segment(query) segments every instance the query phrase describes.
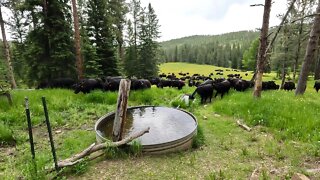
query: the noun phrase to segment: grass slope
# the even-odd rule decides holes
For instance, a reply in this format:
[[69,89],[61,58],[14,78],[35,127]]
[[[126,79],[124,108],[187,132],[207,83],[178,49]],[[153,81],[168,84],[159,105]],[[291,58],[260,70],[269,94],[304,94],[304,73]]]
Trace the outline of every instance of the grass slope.
[[[230,68],[225,68],[211,65],[207,65],[193,64],[187,63],[175,62],[173,63],[166,63],[162,64],[159,66],[161,74],[162,73],[166,73],[166,74],[170,73],[174,73],[179,77],[178,73],[181,72],[189,72],[190,74],[191,75],[197,73],[207,76],[211,73],[214,73],[213,78],[216,78],[227,77],[227,74],[240,74],[243,78],[244,79],[249,80],[253,77],[253,73],[252,71],[244,72],[237,72]],[[276,74],[272,72],[273,73],[268,73],[264,74],[264,80],[272,80],[276,79],[274,78]],[[224,75],[216,75],[216,69],[223,69],[224,71]],[[246,73],[248,73],[248,76],[245,76]],[[226,71],[227,69],[231,71]]]

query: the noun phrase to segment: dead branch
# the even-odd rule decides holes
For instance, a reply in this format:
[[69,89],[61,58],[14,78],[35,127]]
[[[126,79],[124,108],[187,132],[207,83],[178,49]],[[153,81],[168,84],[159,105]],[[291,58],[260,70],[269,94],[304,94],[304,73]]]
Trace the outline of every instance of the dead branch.
[[248,127],[247,125],[240,122],[240,120],[237,120],[236,123],[241,127],[247,131],[251,131],[252,128]]
[[250,7],[259,6],[264,6],[264,4],[254,4],[250,5]]
[[[146,128],[141,131],[131,135],[124,139],[120,141],[116,142],[109,142],[98,144],[93,143],[87,148],[81,152],[71,157],[64,160],[59,161],[58,163],[58,167],[61,168],[69,166],[72,166],[84,160],[83,158],[97,151],[105,149],[109,147],[118,147],[122,145],[126,144],[139,137],[146,133],[148,133],[150,129],[150,127],[149,127],[147,128]],[[89,158],[89,160],[92,160],[103,154],[103,153],[96,156],[92,158]],[[51,172],[50,169],[49,172]]]
[[289,13],[293,7],[296,0],[293,0],[287,11],[283,17],[281,22],[277,29],[277,30],[273,38],[266,49],[266,51],[265,51],[263,56],[265,57],[267,56],[267,52],[269,51],[273,44],[284,23],[285,23],[285,21]]
[[303,19],[316,16],[319,15],[320,15],[319,13],[315,13],[313,14],[305,15],[305,16],[295,19],[289,22],[291,23],[295,23],[295,22],[300,20]]

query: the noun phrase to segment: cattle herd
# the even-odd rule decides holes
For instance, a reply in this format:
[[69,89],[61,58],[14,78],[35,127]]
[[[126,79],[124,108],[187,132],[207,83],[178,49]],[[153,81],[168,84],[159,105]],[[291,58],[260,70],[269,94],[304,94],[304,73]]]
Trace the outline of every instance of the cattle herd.
[[[243,91],[254,86],[254,82],[242,79],[241,74],[228,74],[227,79],[223,78],[211,78],[215,73],[211,73],[207,76],[196,74],[191,75],[188,73],[184,73],[180,72],[179,74],[180,78],[179,78],[173,73],[166,74],[162,73],[158,77],[154,77],[145,79],[141,79],[131,78],[131,84],[130,89],[133,90],[147,89],[154,85],[159,88],[170,87],[174,87],[179,89],[179,90],[183,88],[187,83],[189,87],[196,87],[195,91],[190,95],[189,94],[190,99],[194,99],[196,94],[200,95],[201,99],[201,104],[212,100],[213,94],[216,98],[219,94],[221,98],[232,89],[239,91]],[[107,77],[99,78],[89,78],[83,79],[78,82],[71,78],[60,78],[49,81],[43,81],[38,84],[37,89],[50,88],[62,88],[73,89],[75,94],[77,94],[81,92],[85,94],[98,89],[105,91],[117,91],[119,87],[120,82],[124,77],[119,76],[115,77],[111,77]],[[262,90],[275,90],[279,89],[279,85],[278,85],[273,81],[262,82]],[[284,83],[283,89],[289,91],[295,89],[295,83],[290,81]],[[314,87],[318,93],[320,87],[320,81],[315,81]],[[215,70],[217,75],[223,74],[223,70]],[[249,73],[245,73],[246,77]]]

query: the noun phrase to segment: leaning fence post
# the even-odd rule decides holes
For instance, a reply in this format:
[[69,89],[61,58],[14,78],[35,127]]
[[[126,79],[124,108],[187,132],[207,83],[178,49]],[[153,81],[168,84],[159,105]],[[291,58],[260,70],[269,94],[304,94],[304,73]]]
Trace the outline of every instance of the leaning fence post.
[[120,83],[119,88],[117,103],[117,108],[115,113],[115,117],[113,127],[112,137],[114,142],[119,141],[122,139],[122,135],[125,121],[126,118],[127,104],[128,99],[129,95],[131,81],[126,79],[121,79]]
[[48,131],[49,137],[51,148],[52,153],[54,161],[55,169],[58,173],[59,170],[57,160],[54,144],[54,141],[53,140],[51,127],[48,114],[48,110],[47,109],[45,97],[42,97],[42,101],[44,110],[46,123]]

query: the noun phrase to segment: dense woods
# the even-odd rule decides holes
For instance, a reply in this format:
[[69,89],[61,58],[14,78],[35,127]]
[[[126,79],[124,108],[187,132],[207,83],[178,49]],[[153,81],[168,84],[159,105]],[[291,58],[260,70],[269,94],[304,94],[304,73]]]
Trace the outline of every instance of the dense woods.
[[[64,0],[59,1],[47,0],[43,1],[33,0],[25,0],[11,1],[1,1],[1,7],[4,7],[12,16],[7,20],[4,23],[12,35],[10,43],[12,61],[12,65],[16,76],[22,84],[34,85],[41,81],[49,81],[56,78],[67,77],[78,79],[85,77],[94,77],[123,75],[141,77],[149,77],[157,74],[158,56],[158,50],[159,46],[157,40],[159,36],[159,28],[157,15],[150,3],[147,7],[142,7],[139,0],[133,0],[129,3],[123,0],[112,0],[108,1],[96,0],[80,0],[76,1]],[[3,59],[3,53],[1,53],[1,61],[0,66],[3,71],[8,72],[8,68],[5,67]],[[4,78],[8,79],[8,73],[4,73],[7,74]],[[131,65],[139,68],[133,69]]]

